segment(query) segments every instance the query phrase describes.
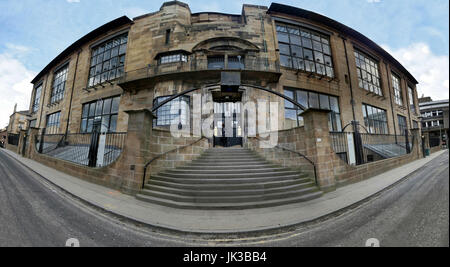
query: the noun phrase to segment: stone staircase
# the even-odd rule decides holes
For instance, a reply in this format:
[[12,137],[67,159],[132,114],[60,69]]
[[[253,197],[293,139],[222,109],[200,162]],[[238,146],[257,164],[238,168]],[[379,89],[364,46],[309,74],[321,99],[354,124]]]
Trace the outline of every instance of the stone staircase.
[[316,186],[312,177],[269,162],[254,152],[243,148],[214,148],[206,151],[196,160],[185,166],[161,172],[151,177],[145,187],[136,197],[141,200],[169,207],[184,209],[199,209],[222,210],[245,209],[269,207],[277,206],[305,201],[320,197],[323,193]]

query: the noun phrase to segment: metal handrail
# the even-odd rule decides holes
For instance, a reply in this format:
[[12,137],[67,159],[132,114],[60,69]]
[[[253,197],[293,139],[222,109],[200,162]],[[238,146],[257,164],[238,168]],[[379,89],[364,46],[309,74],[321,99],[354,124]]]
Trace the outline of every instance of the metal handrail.
[[197,143],[206,138],[207,137],[203,136],[202,137],[195,141],[190,144],[182,146],[172,150],[168,151],[153,158],[148,162],[146,164],[144,168],[143,177],[142,188],[146,187],[145,186],[146,181],[145,179],[148,167],[154,162],[164,156],[175,151],[191,146]]

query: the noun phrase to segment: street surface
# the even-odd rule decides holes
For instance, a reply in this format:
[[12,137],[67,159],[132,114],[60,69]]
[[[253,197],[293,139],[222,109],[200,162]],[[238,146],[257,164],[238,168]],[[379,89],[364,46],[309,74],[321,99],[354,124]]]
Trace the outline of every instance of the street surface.
[[65,246],[68,239],[76,238],[82,246],[258,246],[365,246],[367,239],[372,238],[379,240],[381,246],[449,246],[449,155],[448,151],[427,164],[404,181],[380,194],[363,204],[338,216],[310,225],[287,229],[276,232],[268,232],[250,236],[202,236],[179,234],[149,228],[124,222],[83,203],[67,194],[7,155],[0,148],[0,246]]

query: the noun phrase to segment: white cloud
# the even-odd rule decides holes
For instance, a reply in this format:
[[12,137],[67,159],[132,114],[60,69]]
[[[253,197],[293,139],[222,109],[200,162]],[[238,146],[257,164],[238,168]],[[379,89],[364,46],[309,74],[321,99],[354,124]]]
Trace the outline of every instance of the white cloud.
[[78,3],[81,1],[79,0],[65,0],[69,3]]
[[377,3],[381,2],[381,0],[367,0],[368,3]]
[[419,97],[423,95],[430,96],[434,99],[432,100],[449,99],[449,56],[445,55],[435,55],[426,43],[416,43],[404,48],[394,50],[385,45],[382,47],[401,63],[419,82],[418,89],[418,93]]
[[32,86],[30,82],[34,77],[36,73],[26,68],[26,67],[19,59],[31,49],[22,46],[6,45],[7,49],[6,51],[0,54],[0,128],[5,127],[9,121],[9,117],[12,113],[16,102],[18,105],[17,110],[27,110],[29,106],[32,89]]

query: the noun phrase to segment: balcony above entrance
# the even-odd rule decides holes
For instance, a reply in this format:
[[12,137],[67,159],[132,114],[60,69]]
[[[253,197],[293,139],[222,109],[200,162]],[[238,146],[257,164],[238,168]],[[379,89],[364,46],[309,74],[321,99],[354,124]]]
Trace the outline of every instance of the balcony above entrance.
[[207,83],[214,83],[221,81],[221,74],[224,70],[231,72],[241,72],[241,83],[258,85],[262,82],[271,83],[277,83],[281,75],[278,61],[271,61],[266,58],[240,58],[211,57],[207,59],[198,59],[186,56],[181,60],[176,62],[154,65],[150,65],[146,68],[136,70],[127,72],[120,80],[118,84],[124,91],[137,91],[151,87],[158,82],[172,80],[182,80],[186,82],[198,83],[199,81]]

